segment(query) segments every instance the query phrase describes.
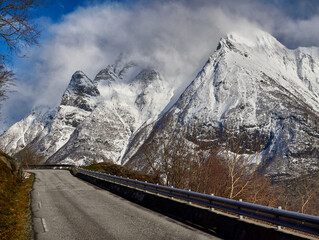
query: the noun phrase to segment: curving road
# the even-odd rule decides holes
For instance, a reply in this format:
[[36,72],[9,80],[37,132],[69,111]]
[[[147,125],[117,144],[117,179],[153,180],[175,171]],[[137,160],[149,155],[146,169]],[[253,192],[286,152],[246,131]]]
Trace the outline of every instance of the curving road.
[[105,190],[96,187],[71,175],[68,171],[62,170],[34,170],[30,172],[35,173],[35,180],[32,193],[31,192],[32,202],[33,223],[35,235],[35,239],[56,240],[58,239],[73,240],[105,239],[109,240],[116,239],[133,239],[137,240],[150,239],[154,240],[159,239],[219,239],[179,222],[130,202]]

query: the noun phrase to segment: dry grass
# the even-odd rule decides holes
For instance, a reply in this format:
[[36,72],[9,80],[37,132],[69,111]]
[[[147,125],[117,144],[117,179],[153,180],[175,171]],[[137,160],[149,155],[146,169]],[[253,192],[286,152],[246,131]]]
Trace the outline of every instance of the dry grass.
[[30,207],[29,209],[30,194],[29,194],[32,188],[33,178],[32,174],[29,179],[24,179],[20,176],[13,173],[7,165],[0,161],[0,239],[5,240],[9,239],[20,240],[31,239],[30,222]]

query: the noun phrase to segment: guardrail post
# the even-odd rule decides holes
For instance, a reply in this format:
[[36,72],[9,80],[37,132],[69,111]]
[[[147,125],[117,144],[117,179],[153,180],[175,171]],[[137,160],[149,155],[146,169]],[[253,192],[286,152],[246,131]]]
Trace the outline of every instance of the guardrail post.
[[[209,209],[212,211],[216,210],[212,207]],[[211,195],[212,196],[214,196],[213,192]]]
[[[279,231],[283,229],[282,228],[279,224],[277,227],[278,232]],[[277,209],[282,210],[282,207],[280,206],[277,207],[279,208]]]
[[[242,220],[243,219],[243,215],[239,215],[239,219]],[[240,202],[242,202],[242,199],[239,199]],[[238,207],[239,209],[241,208],[239,207]]]
[[[147,186],[145,185],[144,185],[145,192],[147,192],[146,188],[147,190]],[[147,181],[144,182],[147,183]]]
[[[171,199],[173,199],[173,196],[171,196]],[[170,190],[171,195],[172,193],[172,191]],[[173,186],[170,187],[173,188]]]
[[[187,203],[191,205],[193,203],[191,201],[187,201],[189,202]],[[191,191],[191,189],[187,190],[190,191]],[[189,198],[189,195],[186,196]]]

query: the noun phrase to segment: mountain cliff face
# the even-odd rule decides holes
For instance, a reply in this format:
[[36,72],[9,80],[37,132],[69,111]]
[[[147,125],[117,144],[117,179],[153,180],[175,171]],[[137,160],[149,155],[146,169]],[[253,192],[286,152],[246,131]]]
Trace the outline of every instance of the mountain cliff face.
[[68,86],[62,97],[61,102],[53,119],[42,132],[37,135],[28,145],[28,146],[37,150],[39,154],[43,155],[46,159],[49,157],[62,147],[69,139],[71,135],[78,126],[86,117],[90,115],[96,104],[97,97],[100,95],[96,87],[93,83],[83,72],[78,71],[74,73]]
[[132,63],[123,63],[122,61],[99,72],[94,81],[101,93],[101,97],[98,105],[87,118],[83,120],[72,134],[68,142],[47,160],[50,162],[60,162],[62,158],[64,162],[71,162],[78,157],[80,164],[87,164],[94,159],[97,161],[111,161],[119,163],[131,138],[142,125],[149,121],[154,121],[168,103],[172,95],[171,91],[165,82],[155,70],[151,69],[141,69],[136,65]]
[[[162,78],[156,70],[149,68],[142,68],[133,63],[125,62],[122,58],[114,64],[100,71],[92,82],[81,70],[74,73],[68,86],[62,97],[61,103],[45,124],[46,114],[33,113],[9,129],[0,139],[4,149],[9,150],[14,154],[26,146],[36,149],[38,153],[44,156],[51,163],[74,163],[78,158],[80,164],[88,164],[94,160],[119,162],[131,138],[142,125],[155,120],[168,103],[173,94],[167,83]],[[33,135],[29,136],[30,131],[24,128],[31,128]]]
[[[220,136],[220,132],[229,129],[236,132],[243,132],[253,141],[257,138],[262,139],[265,168],[274,175],[282,175],[291,174],[299,169],[301,164],[310,169],[317,169],[319,165],[319,54],[318,48],[299,48],[295,50],[289,50],[279,43],[275,38],[264,32],[259,32],[252,38],[246,38],[235,34],[231,34],[221,40],[215,52],[206,63],[202,70],[171,109],[155,124],[147,139],[140,149],[161,149],[161,144],[156,145],[158,139],[165,139],[173,132],[180,132],[189,141],[195,144],[215,142]],[[144,154],[143,150],[130,149],[124,162],[128,165],[138,168],[145,168]],[[130,154],[131,150],[136,154]]]
[[56,113],[56,109],[50,109],[46,107],[37,108],[32,110],[29,116],[13,125],[5,132],[1,135],[0,140],[0,149],[1,149],[11,155],[12,155],[21,150],[28,145],[37,137],[42,134],[45,134],[47,128],[51,123],[53,118]]
[[99,96],[100,94],[97,88],[93,83],[83,72],[79,71],[78,71],[73,74],[73,75],[68,87],[67,88],[62,97],[61,103],[60,105],[66,106],[70,106],[78,108],[87,111],[92,111],[95,107],[96,104],[93,98]]
[[87,164],[93,160],[114,162],[145,170],[149,167],[145,158],[145,151],[159,152],[163,145],[163,141],[176,133],[190,145],[209,147],[219,141],[221,134],[231,132],[245,134],[252,144],[259,142],[265,170],[273,175],[290,175],[298,170],[301,164],[307,169],[317,169],[319,165],[319,50],[315,48],[300,48],[293,50],[288,49],[270,35],[260,30],[249,36],[233,33],[222,39],[213,55],[208,60],[202,69],[173,106],[167,112],[163,112],[173,95],[173,90],[157,71],[151,68],[143,68],[132,62],[128,62],[121,58],[114,64],[100,71],[92,81],[80,71],[74,74],[58,108],[41,113],[36,110],[27,117],[10,128],[0,138],[0,148],[12,154],[27,146],[33,147],[50,162],[73,163],[78,157],[80,164]]

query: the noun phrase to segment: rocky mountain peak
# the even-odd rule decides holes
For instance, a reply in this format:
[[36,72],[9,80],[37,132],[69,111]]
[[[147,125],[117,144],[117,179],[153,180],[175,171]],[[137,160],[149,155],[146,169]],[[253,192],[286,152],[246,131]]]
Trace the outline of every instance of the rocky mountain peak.
[[[143,149],[155,149],[155,153],[161,150],[161,145],[156,146],[156,139],[163,139],[174,132],[178,132],[188,140],[192,140],[194,144],[206,145],[217,140],[224,129],[231,129],[245,134],[252,143],[258,139],[263,140],[259,147],[264,147],[263,153],[266,172],[273,176],[285,175],[295,175],[298,171],[299,163],[306,163],[309,169],[318,169],[319,130],[318,125],[319,107],[318,89],[319,59],[318,50],[312,48],[292,50],[288,49],[270,35],[261,30],[249,37],[244,34],[232,33],[221,39],[216,51],[211,56],[197,76],[187,88],[173,107],[160,118],[151,131],[147,140],[139,149],[128,150],[127,157],[123,162],[140,169],[143,156]],[[150,146],[151,142],[155,146]]]
[[[139,93],[138,94],[136,98],[135,103],[140,111],[141,111],[148,105],[149,112],[152,107],[151,105],[153,101],[157,101],[154,98],[160,99],[162,97],[159,93],[163,92],[164,87],[162,79],[160,76],[158,72],[153,69],[147,68],[139,72],[137,75],[130,84],[132,86],[136,88],[135,92]],[[167,97],[166,93],[164,97]],[[150,112],[148,114],[152,115]],[[142,113],[145,114],[147,113]]]
[[103,69],[98,73],[94,79],[94,83],[98,84],[101,81],[103,81],[107,83],[108,85],[111,82],[116,81],[117,77],[116,73],[114,71],[113,67],[110,65]]
[[228,34],[223,38],[221,39],[218,45],[217,50],[221,49],[221,48],[234,51],[240,51],[246,53],[250,51],[260,51],[264,53],[268,53],[270,51],[282,51],[287,48],[278,41],[278,40],[268,33],[261,30],[256,30],[248,33],[238,32],[232,32]]
[[56,114],[48,117],[52,120],[42,121],[34,114],[11,127],[10,131],[0,138],[0,148],[16,151],[27,145],[36,149],[51,162],[74,162],[75,155],[79,155],[81,164],[89,164],[94,158],[98,161],[111,161],[129,165],[138,169],[146,166],[145,149],[154,151],[156,157],[163,147],[162,140],[176,133],[186,140],[188,144],[208,147],[212,143],[216,142],[222,131],[229,129],[244,134],[252,144],[257,139],[261,139],[263,150],[258,156],[265,156],[265,169],[272,175],[293,175],[298,169],[300,162],[306,163],[309,169],[318,169],[319,135],[318,123],[319,115],[319,50],[315,48],[299,48],[295,50],[288,49],[270,35],[261,30],[251,34],[231,33],[221,39],[216,51],[210,57],[203,68],[173,106],[168,109],[168,105],[174,93],[174,89],[156,70],[132,63],[129,59],[121,55],[118,61],[102,70],[97,74],[93,82],[81,71],[74,73]]
[[153,69],[147,68],[149,69],[144,69],[135,77],[134,82],[137,82],[142,83],[148,85],[153,81],[157,80],[161,80],[159,73]]
[[136,65],[132,63],[125,63],[125,64],[121,66],[115,65],[110,65],[103,69],[98,73],[94,79],[94,83],[97,84],[109,85],[113,82],[120,81],[124,79],[127,75],[127,71],[132,70],[132,68]]
[[76,71],[72,76],[71,80],[67,88],[62,97],[61,104],[62,105],[77,107],[87,111],[92,111],[95,105],[93,98],[98,96],[100,95],[99,91],[92,81],[81,71]]
[[90,79],[81,71],[76,71],[72,76],[72,77],[66,91],[73,92],[75,93],[73,94],[81,95],[86,94],[90,96],[98,96],[99,94],[98,90],[97,89],[93,83],[91,79]]
[[[98,73],[94,79],[94,84],[110,85],[112,82],[123,81],[123,79],[129,78],[130,75],[132,75],[136,74],[136,70],[137,69],[133,68],[137,66],[137,64],[131,61],[127,60],[125,56],[122,54],[120,54],[115,63],[111,65],[109,65],[104,69],[103,69]],[[129,73],[132,71],[134,73]]]

